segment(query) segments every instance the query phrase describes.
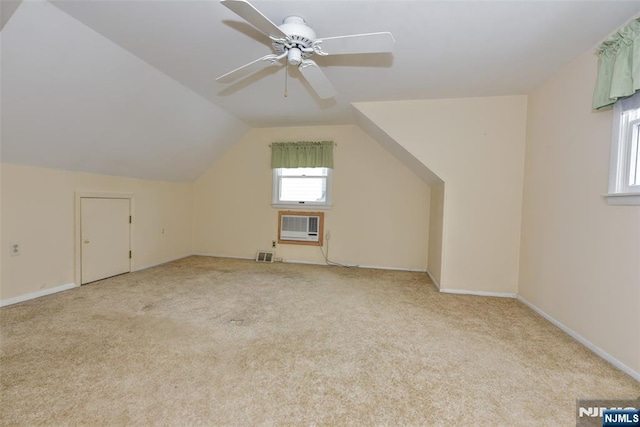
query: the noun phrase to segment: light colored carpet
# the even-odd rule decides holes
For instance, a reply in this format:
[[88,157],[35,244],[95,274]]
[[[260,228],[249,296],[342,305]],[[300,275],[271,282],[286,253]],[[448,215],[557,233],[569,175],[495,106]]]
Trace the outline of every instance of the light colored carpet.
[[635,398],[640,396],[640,384],[609,365],[516,300],[439,294],[422,273],[286,264],[262,264],[241,260],[191,257],[158,267],[94,283],[81,288],[0,309],[2,393],[0,415],[1,425],[383,425],[575,425],[575,398]]

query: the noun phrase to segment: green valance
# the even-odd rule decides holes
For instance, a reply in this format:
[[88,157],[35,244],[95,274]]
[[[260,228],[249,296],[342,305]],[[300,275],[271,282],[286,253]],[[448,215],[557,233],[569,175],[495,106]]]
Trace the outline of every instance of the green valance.
[[322,167],[333,168],[333,141],[323,141],[319,142],[303,141],[298,142],[277,142],[271,144],[272,153],[271,156],[271,165],[272,169],[279,168],[318,167]]
[[597,50],[599,58],[598,74],[593,99],[593,109],[609,109],[620,98],[630,96],[640,89],[640,18],[636,18],[599,46]]

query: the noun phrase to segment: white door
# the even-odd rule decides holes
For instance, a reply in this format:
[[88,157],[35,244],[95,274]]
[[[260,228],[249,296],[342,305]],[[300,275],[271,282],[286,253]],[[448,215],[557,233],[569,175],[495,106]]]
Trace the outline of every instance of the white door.
[[81,285],[120,274],[130,272],[130,199],[104,198],[81,198]]

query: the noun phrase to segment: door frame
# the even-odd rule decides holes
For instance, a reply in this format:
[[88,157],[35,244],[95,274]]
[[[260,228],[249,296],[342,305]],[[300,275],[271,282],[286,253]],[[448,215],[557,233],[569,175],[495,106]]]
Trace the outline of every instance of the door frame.
[[[129,199],[129,211],[131,216],[135,218],[135,212],[134,193],[128,193],[92,192],[84,192],[76,191],[75,194],[75,245],[75,272],[74,277],[76,286],[81,286],[82,251],[81,226],[81,198],[118,199]],[[132,253],[135,254],[133,241],[134,223],[132,220],[129,227],[129,246]],[[133,256],[129,260],[129,272],[134,271],[135,267],[134,257]]]

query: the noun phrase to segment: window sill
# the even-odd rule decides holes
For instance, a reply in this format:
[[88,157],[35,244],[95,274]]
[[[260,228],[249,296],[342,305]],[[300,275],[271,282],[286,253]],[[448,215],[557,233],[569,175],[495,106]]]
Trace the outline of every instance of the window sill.
[[622,206],[640,206],[640,192],[636,192],[632,193],[607,193],[602,196],[606,198],[609,205]]
[[303,204],[272,204],[272,207],[276,209],[299,209],[310,210],[308,209],[317,210],[330,210],[332,207],[332,205],[325,205]]

